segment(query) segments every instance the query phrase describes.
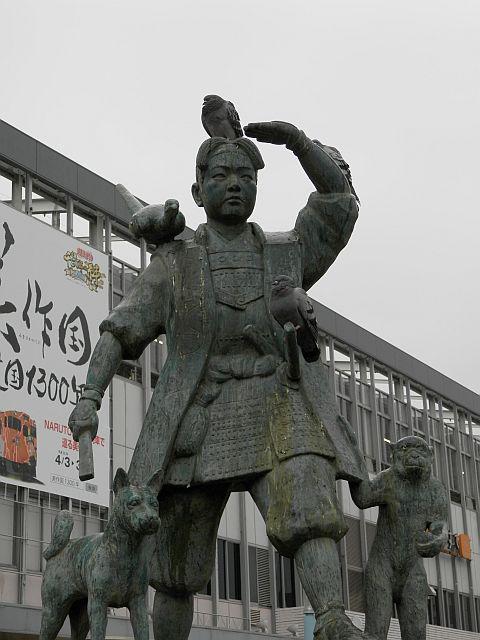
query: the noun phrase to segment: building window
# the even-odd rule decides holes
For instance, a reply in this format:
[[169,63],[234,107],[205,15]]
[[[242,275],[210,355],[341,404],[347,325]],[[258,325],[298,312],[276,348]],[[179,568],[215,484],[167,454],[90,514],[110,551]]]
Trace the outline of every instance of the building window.
[[16,493],[14,488],[2,483],[1,485],[3,497],[0,500],[0,565],[15,566],[18,561],[18,549],[16,524],[18,523],[18,504],[16,501]]
[[[347,579],[348,579],[349,609],[353,611],[364,612],[365,610],[363,587],[363,567],[361,546],[360,533],[360,520],[348,517],[346,519],[349,528],[345,537],[346,545]],[[370,529],[370,535],[373,539],[373,531]]]
[[350,397],[350,375],[341,371],[336,371],[335,374],[336,397],[339,410],[342,416],[346,418],[350,423],[352,416],[352,403]]
[[271,591],[270,570],[269,553],[267,549],[253,546],[248,546],[249,562],[250,599],[250,601],[264,607],[271,607]]
[[472,619],[470,602],[470,598],[468,594],[460,594],[460,610],[462,622],[461,624],[461,628],[466,631],[473,631],[473,623]]
[[275,573],[276,581],[277,607],[282,608],[298,606],[295,584],[295,572],[293,559],[287,558],[275,552]]
[[258,581],[256,549],[255,547],[250,546],[248,547],[249,565],[249,571],[250,593],[250,602],[258,603]]
[[210,579],[205,587],[199,591],[198,590],[198,594],[210,596],[212,595],[212,584],[211,579]]
[[452,628],[457,628],[457,624],[455,608],[455,597],[454,592],[444,590],[443,592],[445,613],[446,619],[446,626]]
[[400,439],[409,435],[410,431],[408,423],[408,409],[407,404],[403,401],[397,398],[396,397],[394,401],[397,419],[396,421],[397,429],[397,438]]
[[377,389],[375,390],[376,402],[377,421],[381,437],[381,450],[382,468],[388,467],[391,463],[391,457],[390,448],[386,445],[396,440],[395,437],[390,412],[390,402],[389,395]]
[[241,587],[240,544],[220,539],[217,541],[218,555],[218,577],[219,599],[229,599],[242,600]]
[[441,624],[440,619],[438,599],[438,591],[436,591],[435,596],[432,595],[428,597],[427,606],[428,604],[428,624],[440,626]]

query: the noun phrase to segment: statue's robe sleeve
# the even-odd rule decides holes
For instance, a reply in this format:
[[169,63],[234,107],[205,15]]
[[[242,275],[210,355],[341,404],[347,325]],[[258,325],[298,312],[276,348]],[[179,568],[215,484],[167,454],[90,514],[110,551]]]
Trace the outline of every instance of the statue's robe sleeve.
[[296,222],[295,229],[300,241],[302,253],[302,266],[303,274],[302,287],[307,290],[322,277],[348,242],[354,227],[358,214],[358,206],[355,198],[350,192],[342,193],[324,194],[315,191],[310,196],[306,205],[300,212]]
[[154,255],[148,267],[139,275],[130,291],[120,304],[114,308],[100,326],[100,333],[107,331],[113,334],[119,341],[122,347],[122,355],[124,359],[136,360],[140,356],[147,345],[161,334],[165,333],[168,320],[167,314],[170,307],[170,290],[167,270],[163,258],[159,255]]

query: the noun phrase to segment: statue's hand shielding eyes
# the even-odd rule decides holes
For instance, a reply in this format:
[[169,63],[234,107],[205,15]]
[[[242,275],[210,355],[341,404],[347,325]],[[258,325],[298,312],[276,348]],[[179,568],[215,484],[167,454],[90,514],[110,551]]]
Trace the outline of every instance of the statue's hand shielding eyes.
[[250,137],[257,139],[259,142],[263,142],[280,145],[284,144],[288,146],[297,139],[300,133],[299,129],[296,126],[286,122],[280,121],[273,121],[269,122],[265,122],[249,123],[244,129],[245,134]]

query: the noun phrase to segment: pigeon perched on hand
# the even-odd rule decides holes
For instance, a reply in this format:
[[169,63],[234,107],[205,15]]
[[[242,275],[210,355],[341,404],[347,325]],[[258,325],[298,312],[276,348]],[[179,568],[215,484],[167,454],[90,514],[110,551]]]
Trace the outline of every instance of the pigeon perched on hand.
[[243,136],[243,130],[241,126],[239,116],[233,104],[216,95],[207,95],[204,100],[201,117],[202,123],[208,134],[212,137],[223,137],[232,140]]
[[293,279],[285,275],[278,275],[272,284],[272,291],[270,307],[273,316],[283,328],[288,321],[293,324],[297,333],[297,342],[306,361],[311,362],[317,361],[320,355],[320,351],[318,343],[318,328],[314,310],[311,302],[305,291],[299,287],[294,287]]

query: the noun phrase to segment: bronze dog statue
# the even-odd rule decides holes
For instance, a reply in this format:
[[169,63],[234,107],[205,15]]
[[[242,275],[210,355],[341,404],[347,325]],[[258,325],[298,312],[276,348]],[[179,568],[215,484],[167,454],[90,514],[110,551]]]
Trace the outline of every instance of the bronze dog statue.
[[52,541],[43,554],[47,562],[42,584],[42,598],[43,610],[39,640],[55,640],[68,614],[70,618],[72,640],[84,640],[90,630],[92,640],[105,640],[108,607],[128,607],[135,640],[148,640],[149,634],[146,601],[149,578],[149,565],[154,546],[154,538],[149,538],[159,527],[157,474],[144,486],[131,485],[125,471],[120,468],[115,475],[114,488],[115,498],[109,519],[104,532],[69,541],[73,525],[73,517],[69,511],[61,511],[55,519]]

